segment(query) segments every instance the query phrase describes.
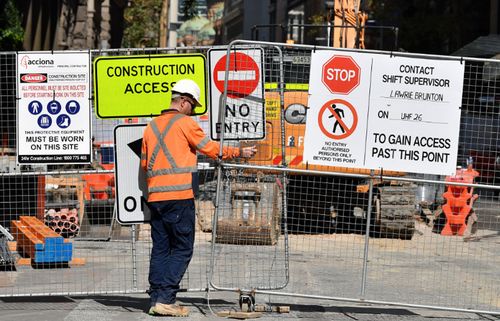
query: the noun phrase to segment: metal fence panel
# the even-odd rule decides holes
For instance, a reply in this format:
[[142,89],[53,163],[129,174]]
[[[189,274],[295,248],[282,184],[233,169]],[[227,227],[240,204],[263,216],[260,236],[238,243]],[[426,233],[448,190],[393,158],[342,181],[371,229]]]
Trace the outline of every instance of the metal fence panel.
[[[217,192],[216,211],[216,223],[217,227],[212,244],[212,266],[211,285],[219,289],[276,289],[284,287],[288,280],[288,254],[286,233],[281,235],[281,221],[284,205],[282,176],[266,172],[248,171],[226,168],[219,168],[218,181],[220,187]],[[225,72],[225,84],[229,95],[223,93],[220,106],[212,105],[212,114],[218,114],[217,120],[222,124],[232,125],[221,130],[220,137],[221,144],[234,145],[235,139],[241,146],[262,143],[253,139],[262,135],[257,128],[273,128],[270,132],[266,131],[267,139],[261,146],[267,151],[282,145],[279,136],[274,137],[275,131],[279,132],[281,126],[279,122],[274,124],[264,123],[264,107],[267,103],[263,90],[255,80],[270,81],[269,77],[278,80],[283,72],[280,63],[280,51],[271,47],[261,51],[261,46],[240,48],[237,55],[228,50],[219,60],[230,66]],[[276,96],[274,111],[276,120],[281,119],[279,107],[280,96]],[[263,74],[263,70],[273,70],[275,74]],[[261,66],[253,65],[247,61],[261,62]],[[240,124],[242,129],[236,129],[235,124]],[[247,162],[240,159],[235,162]],[[234,261],[240,264],[230,264]],[[246,137],[247,141],[240,142]]]
[[[2,261],[1,284],[0,296],[118,293],[147,291],[148,286],[149,257],[151,248],[149,224],[121,225],[116,221],[114,175],[113,130],[116,125],[130,122],[147,123],[151,118],[127,119],[100,119],[92,112],[93,159],[90,165],[66,165],[16,166],[16,78],[16,57],[14,52],[0,53],[0,131],[1,135],[0,176],[1,185],[0,208],[1,225],[12,232],[12,222],[23,216],[37,217],[72,245],[71,261],[66,264],[56,265],[45,263],[33,264],[26,253],[21,253],[19,246],[5,239],[3,251],[10,247],[11,260]],[[213,168],[203,157],[200,172],[201,188],[201,197],[196,201],[198,217],[194,258],[182,283],[183,289],[198,290],[206,289],[209,264],[211,220],[213,205]],[[134,50],[134,49],[91,51],[92,59],[101,56],[195,53],[206,53],[207,48]],[[200,122],[206,130],[208,120],[201,118]],[[165,107],[170,103],[165,100]]]
[[[499,110],[495,95],[497,84],[493,81],[500,64],[493,60],[464,59],[465,69],[457,166],[480,172],[473,185],[458,187],[447,181],[450,177],[412,173],[386,172],[310,165],[303,162],[303,141],[308,107],[308,89],[311,52],[318,50],[336,50],[309,46],[279,45],[262,42],[234,41],[231,50],[237,50],[238,46],[260,46],[265,52],[264,72],[266,79],[265,101],[267,130],[265,139],[257,142],[259,153],[246,163],[222,162],[222,175],[236,171],[268,177],[270,183],[275,177],[286,176],[275,183],[283,190],[280,232],[275,248],[284,247],[284,260],[280,268],[274,256],[266,255],[266,246],[252,243],[232,245],[214,243],[212,284],[217,288],[236,289],[245,288],[256,289],[258,293],[266,293],[388,303],[441,308],[468,309],[498,313],[500,306],[497,298],[500,290],[498,266],[498,178],[500,174],[498,164]],[[467,204],[473,205],[466,222],[467,230],[456,235],[445,235],[447,229],[457,232],[458,227],[450,223],[452,218],[447,216],[446,204],[456,210],[450,197],[462,192],[466,194]],[[217,203],[216,239],[228,233],[226,218],[231,218],[233,224],[259,226],[248,219],[242,223],[234,204],[222,196]],[[457,59],[452,57],[375,52],[384,55],[397,55],[430,59]],[[285,288],[280,291],[265,290],[278,286],[270,280],[277,280],[289,276]],[[247,227],[232,235],[237,240],[244,240],[251,232]],[[222,176],[218,180],[226,189],[232,186]],[[235,79],[229,76],[231,91],[237,91]],[[243,266],[237,266],[231,262],[244,262]],[[261,105],[254,105],[257,114]],[[250,185],[260,181],[254,178]],[[349,50],[336,52],[343,55]],[[274,271],[282,269],[278,276]],[[221,193],[227,197],[231,192]]]
[[[262,48],[264,72],[264,103],[266,114],[266,136],[265,140],[238,142],[222,138],[223,145],[256,144],[260,152],[251,160],[223,161],[220,167],[200,156],[200,194],[197,200],[197,230],[194,256],[182,285],[184,289],[201,290],[210,287],[234,290],[243,289],[272,294],[433,307],[459,310],[464,309],[500,313],[499,252],[498,178],[500,174],[498,147],[500,118],[496,79],[500,66],[496,60],[463,58],[465,69],[457,166],[472,165],[479,173],[470,195],[478,194],[472,206],[477,221],[464,236],[441,235],[447,219],[443,212],[444,194],[452,186],[441,176],[406,173],[384,173],[306,165],[303,161],[304,126],[307,119],[310,58],[313,50],[334,50],[330,48],[239,41],[236,45]],[[47,225],[60,230],[73,246],[74,260],[65,266],[9,264],[9,258],[5,253],[0,278],[0,296],[141,292],[147,290],[150,243],[148,224],[121,226],[116,223],[113,196],[113,171],[102,164],[102,155],[113,138],[113,127],[128,120],[98,119],[92,115],[94,142],[93,166],[15,166],[16,122],[15,53],[0,53],[0,181],[0,224],[7,228],[22,215],[33,216],[45,220]],[[92,52],[91,56],[196,52],[207,53],[208,48],[178,48],[174,49],[124,49]],[[412,210],[403,216],[406,228],[390,233],[376,224],[380,216]],[[102,191],[88,182],[97,177],[107,183]],[[199,121],[208,134],[210,118],[200,117]],[[10,244],[3,235],[0,244],[3,250]],[[258,99],[248,107],[261,109]],[[447,59],[451,58],[418,55],[429,59]],[[213,212],[217,229],[212,233]],[[396,53],[410,58],[416,55]],[[14,260],[20,256],[14,251]]]

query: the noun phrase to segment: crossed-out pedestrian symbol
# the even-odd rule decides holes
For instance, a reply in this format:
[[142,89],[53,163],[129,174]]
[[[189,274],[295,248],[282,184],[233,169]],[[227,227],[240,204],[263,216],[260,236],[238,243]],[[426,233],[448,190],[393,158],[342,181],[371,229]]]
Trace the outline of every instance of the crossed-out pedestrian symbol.
[[341,99],[334,99],[325,103],[321,108],[318,114],[318,124],[322,132],[328,137],[336,140],[343,139],[351,135],[354,131],[357,125],[358,117],[356,110],[349,102]]

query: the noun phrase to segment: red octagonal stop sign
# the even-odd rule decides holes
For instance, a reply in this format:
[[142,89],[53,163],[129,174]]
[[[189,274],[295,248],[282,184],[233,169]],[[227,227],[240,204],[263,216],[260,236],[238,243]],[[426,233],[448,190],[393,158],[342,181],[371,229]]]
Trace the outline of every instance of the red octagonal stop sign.
[[331,93],[342,94],[348,94],[360,84],[360,68],[354,60],[349,56],[334,56],[324,64],[322,70],[322,81]]

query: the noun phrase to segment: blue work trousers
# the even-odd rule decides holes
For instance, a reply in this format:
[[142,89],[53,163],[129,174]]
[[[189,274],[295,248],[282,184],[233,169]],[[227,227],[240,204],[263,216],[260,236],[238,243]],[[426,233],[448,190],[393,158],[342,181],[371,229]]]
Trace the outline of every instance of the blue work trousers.
[[149,203],[151,210],[151,225],[152,249],[151,253],[149,277],[150,289],[149,291],[151,306],[153,306],[157,303],[174,304],[176,299],[176,295],[179,290],[179,285],[192,257],[195,237],[195,207],[193,198],[185,200],[175,200],[152,202]]

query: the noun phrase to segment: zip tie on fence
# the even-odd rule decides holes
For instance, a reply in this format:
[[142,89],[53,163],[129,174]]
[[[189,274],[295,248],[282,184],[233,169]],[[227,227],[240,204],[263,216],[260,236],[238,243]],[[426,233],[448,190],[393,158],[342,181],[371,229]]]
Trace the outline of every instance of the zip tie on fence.
[[281,181],[277,176],[275,179],[276,183],[278,186],[280,190],[284,190],[284,189],[283,185]]
[[239,71],[237,70],[236,55],[237,51],[236,47],[232,47],[235,49],[233,49],[234,55],[234,71]]
[[[16,89],[15,93],[16,91],[16,98],[14,99],[19,100],[22,98],[17,96],[18,92]],[[17,58],[18,53],[19,55],[19,51],[16,50],[15,52],[16,54],[16,60]],[[16,62],[17,64],[17,59]]]

